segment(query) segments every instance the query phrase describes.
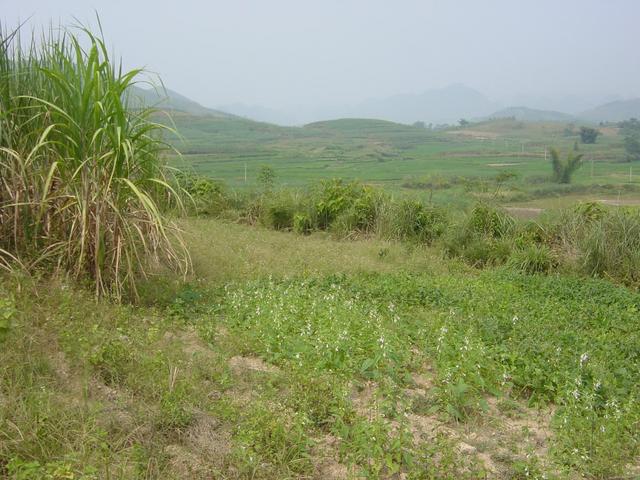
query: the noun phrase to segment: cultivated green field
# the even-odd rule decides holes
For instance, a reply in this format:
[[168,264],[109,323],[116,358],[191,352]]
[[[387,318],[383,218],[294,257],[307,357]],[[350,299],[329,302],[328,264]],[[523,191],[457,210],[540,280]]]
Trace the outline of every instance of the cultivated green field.
[[[413,191],[421,183],[431,183],[435,177],[441,182],[460,177],[491,180],[503,171],[517,175],[508,185],[512,193],[544,190],[550,173],[549,148],[556,148],[564,154],[573,149],[578,136],[566,134],[566,124],[524,123],[506,119],[479,123],[466,127],[434,132],[415,127],[374,120],[347,119],[317,123],[298,128],[285,128],[241,119],[196,117],[176,113],[173,120],[184,139],[173,143],[183,153],[182,158],[172,160],[176,165],[222,181],[234,188],[254,188],[260,166],[269,165],[275,170],[279,185],[301,187],[323,178],[357,179],[367,183],[382,185],[394,191]],[[625,161],[621,138],[614,128],[602,128],[603,134],[594,145],[578,144],[579,152],[584,154],[584,166],[575,174],[573,184],[583,186],[598,185],[607,198],[629,192],[622,185],[640,186],[640,166],[636,171]],[[460,190],[447,191],[441,190],[433,194],[435,200],[445,202],[460,195]]]

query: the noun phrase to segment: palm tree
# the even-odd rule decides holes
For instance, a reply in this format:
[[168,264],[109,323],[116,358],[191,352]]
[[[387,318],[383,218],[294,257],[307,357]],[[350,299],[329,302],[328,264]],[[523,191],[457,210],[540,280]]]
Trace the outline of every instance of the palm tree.
[[574,155],[574,152],[568,152],[567,158],[564,162],[560,159],[558,151],[554,149],[550,149],[553,172],[553,178],[555,182],[563,184],[569,184],[571,181],[571,176],[582,164],[582,160],[583,154]]

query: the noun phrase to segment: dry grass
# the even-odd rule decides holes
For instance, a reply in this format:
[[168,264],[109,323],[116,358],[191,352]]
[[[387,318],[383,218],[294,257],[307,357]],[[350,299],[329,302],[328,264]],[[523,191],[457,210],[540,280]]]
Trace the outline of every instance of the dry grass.
[[[394,242],[371,239],[336,241],[327,234],[319,233],[308,236],[302,236],[288,232],[279,232],[258,227],[248,227],[219,220],[190,218],[181,221],[181,226],[185,232],[185,240],[192,256],[195,274],[206,281],[221,282],[271,276],[278,277],[290,277],[300,275],[317,275],[321,276],[340,273],[411,271],[443,271],[452,267],[451,262],[445,264],[437,250],[424,247],[414,247]],[[454,264],[456,268],[464,268]]]

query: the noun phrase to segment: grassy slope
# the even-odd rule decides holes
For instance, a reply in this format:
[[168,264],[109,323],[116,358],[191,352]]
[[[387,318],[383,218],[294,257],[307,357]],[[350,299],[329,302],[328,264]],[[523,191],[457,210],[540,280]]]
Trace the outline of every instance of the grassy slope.
[[142,292],[157,305],[146,307],[119,307],[93,301],[88,295],[61,282],[40,282],[4,276],[1,299],[13,297],[18,312],[0,354],[0,472],[19,478],[47,478],[46,471],[56,478],[342,478],[362,474],[378,479],[402,471],[410,478],[485,478],[571,478],[583,474],[600,479],[638,471],[638,406],[633,390],[638,381],[638,321],[639,295],[604,282],[562,277],[530,277],[497,270],[478,272],[433,256],[430,251],[374,241],[336,242],[321,236],[303,237],[204,220],[184,222],[199,278],[188,285],[170,282],[155,283]]

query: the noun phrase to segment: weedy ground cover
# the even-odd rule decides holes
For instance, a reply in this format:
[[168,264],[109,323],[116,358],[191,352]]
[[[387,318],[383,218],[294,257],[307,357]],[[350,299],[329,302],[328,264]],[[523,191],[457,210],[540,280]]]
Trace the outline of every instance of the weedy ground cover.
[[[479,270],[419,250],[422,263],[415,265],[403,245],[375,240],[340,242],[315,235],[308,237],[200,219],[193,221],[187,240],[196,247],[200,238],[234,246],[224,251],[223,273],[211,268],[219,261],[202,248],[192,248],[199,281],[186,285],[178,281],[141,287],[141,296],[150,306],[119,306],[93,300],[92,296],[67,284],[49,282],[45,290],[37,280],[4,275],[1,298],[7,327],[0,359],[0,469],[9,478],[350,478],[602,478],[635,474],[638,470],[640,408],[637,398],[640,296],[603,280],[554,275],[526,275],[506,268]],[[293,260],[285,245],[310,257]],[[351,266],[335,250],[350,249]],[[262,262],[255,272],[241,265]]]
[[18,32],[8,33],[0,29],[0,267],[19,266],[23,269],[59,269],[79,279],[90,279],[97,295],[135,296],[136,280],[150,272],[153,260],[186,272],[189,266],[188,256],[173,225],[161,212],[169,200],[181,201],[169,184],[161,155],[168,147],[159,137],[164,127],[151,120],[154,110],[129,108],[128,91],[139,80],[140,70],[125,71],[110,55],[103,39],[86,30],[52,30],[25,43]]

